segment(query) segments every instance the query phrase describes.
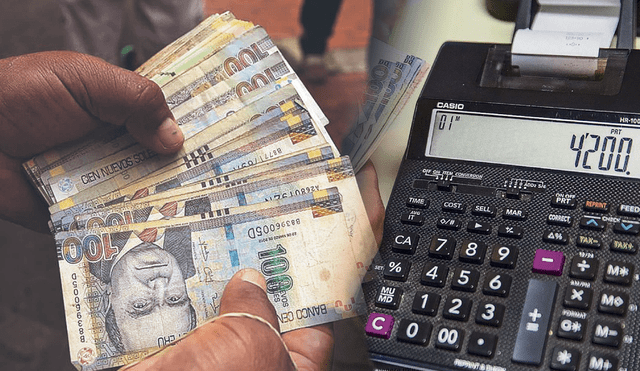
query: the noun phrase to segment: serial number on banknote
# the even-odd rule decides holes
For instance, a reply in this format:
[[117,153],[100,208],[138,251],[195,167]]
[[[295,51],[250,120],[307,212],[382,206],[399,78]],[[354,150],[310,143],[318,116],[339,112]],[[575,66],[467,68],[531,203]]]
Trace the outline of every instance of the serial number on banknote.
[[265,201],[270,201],[287,198],[290,197],[298,196],[303,194],[312,193],[320,190],[320,186],[314,185],[316,186],[312,186],[302,187],[298,189],[277,194],[265,198]]
[[73,294],[77,321],[79,338],[82,343],[86,342],[82,311],[81,310],[81,301],[80,294],[78,286],[78,278],[76,273],[72,273],[71,277],[72,279]]
[[267,236],[269,234],[291,226],[300,225],[301,222],[299,218],[295,218],[297,219],[288,220],[281,222],[273,223],[262,226],[252,227],[248,229],[248,236],[252,239],[258,238],[263,236]]

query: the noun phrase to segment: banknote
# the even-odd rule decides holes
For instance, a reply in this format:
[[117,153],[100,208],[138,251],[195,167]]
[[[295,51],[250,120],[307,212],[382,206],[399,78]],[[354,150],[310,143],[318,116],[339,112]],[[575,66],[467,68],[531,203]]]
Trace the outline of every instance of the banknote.
[[394,114],[398,112],[397,107],[400,102],[406,102],[409,96],[407,92],[412,92],[425,76],[426,67],[423,60],[414,56],[399,51],[387,44],[376,39],[372,39],[370,46],[369,64],[370,68],[367,86],[362,99],[357,108],[357,114],[348,133],[342,141],[342,148],[344,153],[350,156],[357,172],[372,154],[389,125],[393,121],[388,119]]
[[[206,48],[208,54],[218,50],[234,37],[241,34],[254,26],[250,22],[246,22],[228,18],[220,17],[211,22],[209,26],[205,28],[194,37],[185,39],[183,43],[173,46],[169,46],[164,50],[159,53],[159,57],[152,63],[146,66],[144,65],[136,71],[142,75],[154,81],[161,86],[170,81],[178,75],[177,71],[173,68],[182,61],[189,58]],[[163,78],[162,83],[155,80],[159,78]],[[230,17],[233,16],[229,13],[224,13]]]
[[138,73],[145,77],[149,76],[152,69],[164,60],[170,58],[178,58],[181,53],[177,50],[191,40],[201,40],[207,37],[229,21],[236,18],[231,12],[226,12],[222,14],[214,14],[208,17],[191,30],[166,46],[153,56],[142,64],[136,71]]
[[232,41],[210,57],[178,76],[173,80],[162,87],[168,106],[172,108],[182,103],[199,92],[222,81],[227,79],[234,74],[278,51],[275,45],[262,27],[257,26],[243,34],[238,38]]
[[[105,191],[93,189],[76,194],[50,207],[54,230],[59,230],[61,224],[66,226],[69,222],[69,216],[77,213],[83,210],[90,209],[105,202],[110,202],[121,197],[132,196],[139,190],[139,194],[147,192],[149,186],[158,183],[160,188],[168,189],[172,183],[166,183],[160,175],[159,180],[151,183],[148,178],[132,182],[126,186]],[[292,101],[287,101],[274,108],[256,118],[256,114],[254,110],[248,108],[240,111],[232,117],[225,118],[220,124],[220,128],[229,128],[206,136],[212,138],[217,137],[221,142],[233,139],[247,132],[261,124],[267,123],[272,119],[283,120],[284,113],[288,114],[295,106]],[[198,161],[202,156],[204,150],[209,148],[206,146],[201,148],[200,152],[196,151],[182,157],[182,163],[193,160]],[[74,208],[74,209],[62,214],[58,211]],[[238,125],[239,121],[244,121],[243,125]],[[285,120],[291,118],[287,116]],[[100,201],[95,200],[100,197]],[[61,222],[61,218],[66,221]]]
[[370,135],[369,138],[363,138],[365,142],[361,144],[359,150],[354,155],[355,168],[359,170],[373,153],[397,116],[405,105],[415,90],[424,79],[429,71],[426,66],[415,71],[413,70],[409,73],[415,73],[415,77],[409,76],[405,81],[409,86],[403,87],[404,92],[395,97],[390,105],[383,112],[379,120],[383,124],[378,124],[378,120],[373,126],[372,131],[373,135]]
[[[70,174],[59,174],[49,180],[55,199],[58,203],[83,191],[93,188],[94,193],[99,194],[110,192],[122,186],[130,183],[165,166],[171,166],[174,162],[200,158],[210,148],[214,148],[225,140],[241,137],[274,120],[278,121],[290,119],[287,115],[289,111],[300,110],[291,100],[256,118],[251,120],[257,113],[254,106],[246,107],[232,116],[228,116],[214,125],[208,127],[202,131],[202,135],[194,136],[184,141],[183,147],[178,153],[168,156],[158,156],[153,152],[139,145],[132,146],[123,151],[98,161],[73,170]],[[253,132],[259,136],[265,130]],[[101,186],[104,182],[111,185]]]
[[129,142],[122,141],[113,143],[114,139],[121,137],[127,132],[125,127],[110,127],[102,129],[98,129],[89,137],[74,141],[59,147],[54,148],[36,156],[22,165],[30,180],[37,188],[46,200],[51,200],[46,187],[48,183],[44,182],[42,177],[63,172],[81,165],[87,157],[107,156],[121,149],[132,145],[135,141],[129,136]]
[[[193,113],[193,120],[181,125],[182,132],[187,140],[208,127],[229,116],[248,105],[250,113],[242,114],[237,117],[244,117],[248,115],[254,119],[288,101],[292,101],[300,98],[294,86],[282,81],[277,90],[274,86],[260,88],[240,97],[222,102],[219,106],[212,103],[204,107],[196,107],[197,114]],[[126,134],[115,139],[101,146],[93,146],[72,156],[68,156],[58,162],[54,168],[40,173],[34,181],[41,185],[50,200],[57,200],[57,196],[51,186],[56,184],[56,180],[52,181],[51,178],[56,177],[58,181],[71,171],[86,173],[90,169],[102,168],[114,163],[119,163],[123,160],[138,154],[138,161],[143,161],[151,157],[140,157],[140,153],[144,152],[144,148],[139,145],[133,146],[136,142],[130,135]],[[223,125],[218,125],[216,131],[228,131],[229,120]],[[273,94],[267,99],[263,99],[267,94]],[[213,135],[207,131],[206,136]]]
[[285,76],[290,75],[294,72],[286,66],[280,53],[275,53],[238,72],[198,93],[183,101],[181,105],[175,106],[172,110],[178,124],[181,125],[190,122],[215,108],[233,100],[243,102],[242,98],[252,92],[259,90],[265,95],[277,90],[276,86],[289,83],[288,79],[280,79]]
[[[221,213],[227,208],[249,205],[299,195],[337,186],[341,195],[348,231],[353,240],[361,242],[354,254],[359,272],[364,274],[376,250],[376,243],[359,192],[354,171],[347,156],[341,158],[312,163],[306,166],[295,168],[277,173],[260,174],[246,181],[232,183],[228,182],[193,192],[171,192],[172,195],[157,194],[164,197],[148,197],[111,205],[75,217],[76,227],[80,229],[87,228],[99,228],[110,225],[137,223],[207,213],[216,210]],[[171,191],[180,191],[181,186]]]
[[75,223],[76,216],[101,208],[114,206],[120,203],[145,198],[152,201],[224,185],[245,183],[260,175],[271,176],[290,169],[294,169],[312,163],[335,158],[334,149],[330,146],[320,146],[308,150],[296,151],[291,155],[279,157],[251,167],[245,167],[223,174],[216,174],[216,170],[211,170],[202,174],[202,179],[195,178],[178,181],[167,182],[151,185],[146,185],[142,182],[136,182],[126,187],[104,195],[100,195],[93,199],[66,209],[51,214],[51,223],[50,228],[52,233],[78,229]]
[[394,62],[383,59],[379,59],[376,65],[373,69],[383,69],[384,73],[379,75],[385,78],[376,82],[382,87],[377,95],[365,94],[367,96],[372,98],[372,100],[367,100],[365,108],[368,110],[364,114],[359,116],[356,130],[350,132],[343,144],[345,144],[344,150],[352,156],[357,157],[369,139],[375,137],[374,128],[384,125],[384,121],[380,118],[383,114],[386,107],[402,94],[402,84],[407,75],[411,66],[401,62]]
[[161,87],[168,83],[181,74],[217,52],[224,46],[247,31],[254,27],[253,23],[237,20],[230,20],[229,27],[222,29],[212,37],[202,41],[175,60],[167,60],[153,71],[153,75],[148,78],[157,83]]
[[[119,366],[133,361],[180,337],[219,313],[220,300],[224,287],[234,273],[243,268],[255,268],[265,276],[267,283],[267,294],[274,307],[282,332],[361,315],[364,309],[363,299],[340,194],[336,188],[325,190],[270,202],[228,209],[226,215],[218,216],[214,213],[143,223],[59,233],[56,240],[72,362],[80,369],[89,370]],[[164,285],[153,284],[162,276]]]
[[[139,184],[143,187],[148,185],[174,182],[193,178],[213,169],[218,175],[242,167],[251,166],[261,162],[290,154],[297,151],[327,144],[325,137],[320,134],[315,124],[309,118],[307,112],[297,115],[288,115],[265,121],[266,123],[257,127],[245,135],[229,142],[220,141],[222,145],[210,147],[206,145],[192,153],[166,165],[166,170],[146,174],[146,178]],[[128,179],[132,175],[132,171],[115,176],[82,192],[77,193],[50,207],[50,212],[53,213],[93,199],[100,195],[109,193],[119,189],[123,189],[133,182]],[[143,170],[139,166],[132,169],[136,171],[138,180]],[[276,111],[271,111],[262,117],[267,117]]]

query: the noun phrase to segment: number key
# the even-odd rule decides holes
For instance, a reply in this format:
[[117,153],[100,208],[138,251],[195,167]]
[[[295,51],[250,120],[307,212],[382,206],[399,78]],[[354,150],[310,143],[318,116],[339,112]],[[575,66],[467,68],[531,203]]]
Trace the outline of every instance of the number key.
[[480,241],[468,240],[463,240],[460,251],[459,256],[460,261],[477,264],[482,264],[483,262],[487,247],[486,243]]
[[457,290],[470,292],[474,292],[476,290],[480,275],[478,271],[473,269],[466,269],[458,267],[454,270],[453,280],[451,284],[451,288]]
[[501,304],[497,303],[488,302],[484,302],[479,305],[477,310],[476,319],[475,318],[476,323],[483,325],[487,325],[495,327],[499,327],[502,324],[505,311],[505,306]]
[[483,293],[487,295],[491,295],[495,296],[506,297],[509,295],[511,283],[512,283],[512,277],[506,274],[501,274],[494,272],[489,272],[486,277],[483,287]]
[[432,238],[429,250],[429,255],[432,257],[451,260],[455,249],[456,241],[454,238],[449,237],[437,236],[437,235]]
[[426,262],[424,266],[421,276],[421,284],[436,287],[443,287],[447,278],[448,270],[447,266],[435,264],[430,262]]
[[419,291],[415,294],[412,306],[412,311],[413,313],[431,316],[435,316],[439,305],[441,300],[441,296],[437,294],[433,293],[428,293],[423,291]]
[[460,321],[467,321],[470,315],[471,308],[473,303],[470,299],[455,297],[450,297],[446,302],[444,306],[443,315],[444,318]]
[[510,246],[505,246],[497,245],[493,247],[490,264],[496,267],[513,269],[516,264],[518,256],[518,248]]
[[459,351],[464,337],[464,331],[458,329],[446,327],[441,327],[438,331],[435,345],[437,348],[454,351]]
[[406,319],[402,319],[399,324],[397,336],[398,340],[405,342],[422,345],[426,345],[432,330],[432,325],[428,323],[413,321]]

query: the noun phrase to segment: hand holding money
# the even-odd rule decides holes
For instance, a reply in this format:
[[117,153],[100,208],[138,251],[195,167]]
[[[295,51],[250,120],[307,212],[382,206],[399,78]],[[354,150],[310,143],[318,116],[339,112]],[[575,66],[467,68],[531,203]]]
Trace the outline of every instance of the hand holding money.
[[[45,230],[46,209],[25,180],[19,165],[21,159],[81,136],[105,124],[126,125],[132,135],[157,153],[168,153],[179,150],[183,140],[179,130],[170,124],[172,116],[163,99],[159,99],[157,86],[137,75],[107,64],[97,59],[72,53],[45,53],[0,61],[4,68],[0,74],[4,83],[0,88],[0,100],[5,105],[0,120],[0,177],[4,188],[0,195],[1,217],[40,231]],[[330,324],[296,329],[282,335],[299,367],[309,364],[321,367],[326,366],[332,342]],[[181,346],[170,348],[175,357],[166,361],[189,359],[195,361],[191,356],[201,350],[201,340],[192,343],[187,336]],[[379,227],[383,212],[378,192],[367,192],[367,212],[375,227]],[[234,335],[253,337],[258,333],[253,322],[233,320]],[[261,305],[249,305],[238,299],[241,305],[228,311],[253,313],[254,309],[273,311],[265,296]],[[243,352],[258,354],[242,347],[232,347],[233,352],[223,352],[225,361],[240,360],[244,365],[248,360]],[[193,333],[194,337],[211,337],[210,341],[221,341],[227,348],[235,343],[217,338],[219,332],[206,332],[206,326]],[[368,172],[369,179],[363,184],[376,184],[375,172]],[[227,311],[221,302],[220,314]],[[266,319],[277,325],[280,320]],[[382,229],[376,229],[378,241]],[[283,361],[278,355],[274,362]],[[202,358],[207,363],[213,358]],[[275,363],[273,368],[282,369]],[[168,128],[163,123],[169,122]]]
[[[281,338],[264,323],[252,317],[225,317],[200,327],[177,344],[156,355],[130,367],[126,367],[123,371],[194,369],[211,370],[237,370],[241,369],[264,370],[293,370],[292,361],[301,370],[329,370],[331,366],[331,353],[333,342],[332,325],[323,325],[287,332]],[[278,322],[275,312],[267,299],[265,279],[255,270],[247,269],[237,273],[227,285],[221,303],[221,315],[244,313],[264,319],[277,330]]]
[[98,58],[71,52],[45,52],[0,60],[0,111],[0,182],[2,186],[0,194],[0,217],[41,232],[47,232],[48,213],[45,204],[26,180],[20,165],[25,159],[61,144],[86,136],[89,132],[107,125],[126,126],[130,133],[142,144],[158,153],[172,153],[180,149],[183,138],[164,99],[162,91],[156,84],[137,74],[109,64]]

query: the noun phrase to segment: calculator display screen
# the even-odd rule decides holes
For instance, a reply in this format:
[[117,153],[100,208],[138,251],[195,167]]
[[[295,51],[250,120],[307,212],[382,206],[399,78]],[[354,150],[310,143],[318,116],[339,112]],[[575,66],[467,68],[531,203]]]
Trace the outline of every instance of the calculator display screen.
[[430,133],[425,154],[426,156],[553,169],[636,178],[640,178],[640,156],[637,149],[640,145],[640,127],[629,125],[515,116],[442,110],[434,110],[431,118]]

